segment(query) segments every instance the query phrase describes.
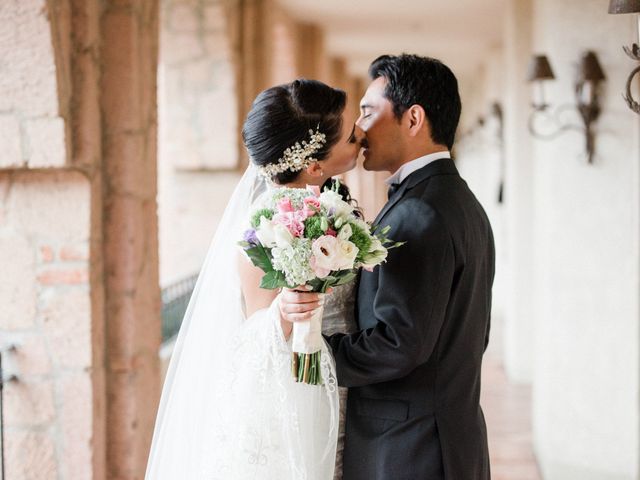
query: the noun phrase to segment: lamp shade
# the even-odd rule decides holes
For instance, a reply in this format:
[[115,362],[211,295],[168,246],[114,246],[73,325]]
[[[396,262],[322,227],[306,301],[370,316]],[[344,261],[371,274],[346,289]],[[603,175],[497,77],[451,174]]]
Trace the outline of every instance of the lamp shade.
[[546,55],[534,55],[531,60],[528,67],[527,76],[526,78],[528,82],[546,80],[551,80],[555,79],[552,69]]
[[610,3],[608,13],[611,14],[620,14],[635,13],[640,12],[640,0],[610,0]]
[[589,81],[596,83],[602,81],[606,78],[596,55],[593,51],[587,51],[582,57],[578,69],[578,81],[582,82]]

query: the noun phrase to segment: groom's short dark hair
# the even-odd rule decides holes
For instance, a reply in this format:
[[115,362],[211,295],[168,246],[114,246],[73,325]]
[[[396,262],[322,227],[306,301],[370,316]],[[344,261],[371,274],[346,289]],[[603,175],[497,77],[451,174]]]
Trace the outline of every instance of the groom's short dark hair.
[[430,125],[432,139],[435,143],[445,145],[450,149],[453,145],[461,111],[461,104],[456,77],[448,67],[436,59],[414,55],[403,54],[398,56],[384,55],[373,61],[369,69],[369,74],[372,80],[383,77],[387,80],[384,95],[392,103],[395,116],[400,119],[406,110],[413,105],[420,105],[424,110]]

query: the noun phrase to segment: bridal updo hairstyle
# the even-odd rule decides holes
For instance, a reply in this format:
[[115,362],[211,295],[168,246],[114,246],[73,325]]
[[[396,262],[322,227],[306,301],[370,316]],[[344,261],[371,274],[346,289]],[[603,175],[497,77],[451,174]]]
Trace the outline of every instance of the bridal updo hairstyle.
[[[290,83],[269,88],[258,95],[254,101],[244,124],[242,132],[244,142],[253,163],[259,167],[278,163],[287,148],[292,147],[295,143],[310,140],[309,130],[321,132],[326,135],[326,144],[312,156],[320,162],[327,157],[332,147],[339,141],[342,131],[342,114],[346,105],[346,95],[344,91],[330,87],[324,83],[314,80],[299,79]],[[300,173],[287,170],[272,177],[277,184],[284,184],[294,181]]]

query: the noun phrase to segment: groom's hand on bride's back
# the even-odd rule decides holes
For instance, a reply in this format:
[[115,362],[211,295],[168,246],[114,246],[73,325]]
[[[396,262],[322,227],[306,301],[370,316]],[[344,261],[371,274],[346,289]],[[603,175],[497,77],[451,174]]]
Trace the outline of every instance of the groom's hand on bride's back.
[[[305,292],[307,286],[302,286],[295,289],[283,288],[279,298],[279,308],[282,321],[282,326],[286,339],[290,335],[293,323],[308,321],[315,310],[324,304],[324,299],[322,294],[311,292]],[[331,293],[333,289],[328,289],[327,294]]]

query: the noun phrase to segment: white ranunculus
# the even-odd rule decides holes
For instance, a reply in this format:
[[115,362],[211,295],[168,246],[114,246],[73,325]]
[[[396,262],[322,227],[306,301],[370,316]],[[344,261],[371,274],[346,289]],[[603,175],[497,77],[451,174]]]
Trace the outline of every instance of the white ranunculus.
[[260,219],[260,224],[256,230],[256,235],[258,239],[263,246],[267,248],[273,248],[276,244],[275,231],[273,222],[262,216]]
[[358,249],[355,244],[347,240],[342,240],[338,239],[338,252],[337,257],[336,270],[350,269],[354,267],[354,263],[359,250]]
[[352,227],[347,223],[340,230],[338,234],[338,238],[341,240],[349,240],[351,237],[353,233]]
[[320,194],[320,199],[321,203],[328,209],[333,209],[335,217],[345,217],[353,212],[353,207],[342,199],[341,195],[331,190],[326,190]]
[[315,258],[315,265],[321,269],[332,270],[337,270],[336,265],[338,264],[339,252],[338,238],[328,235],[320,237],[313,242],[312,247],[312,252]]

